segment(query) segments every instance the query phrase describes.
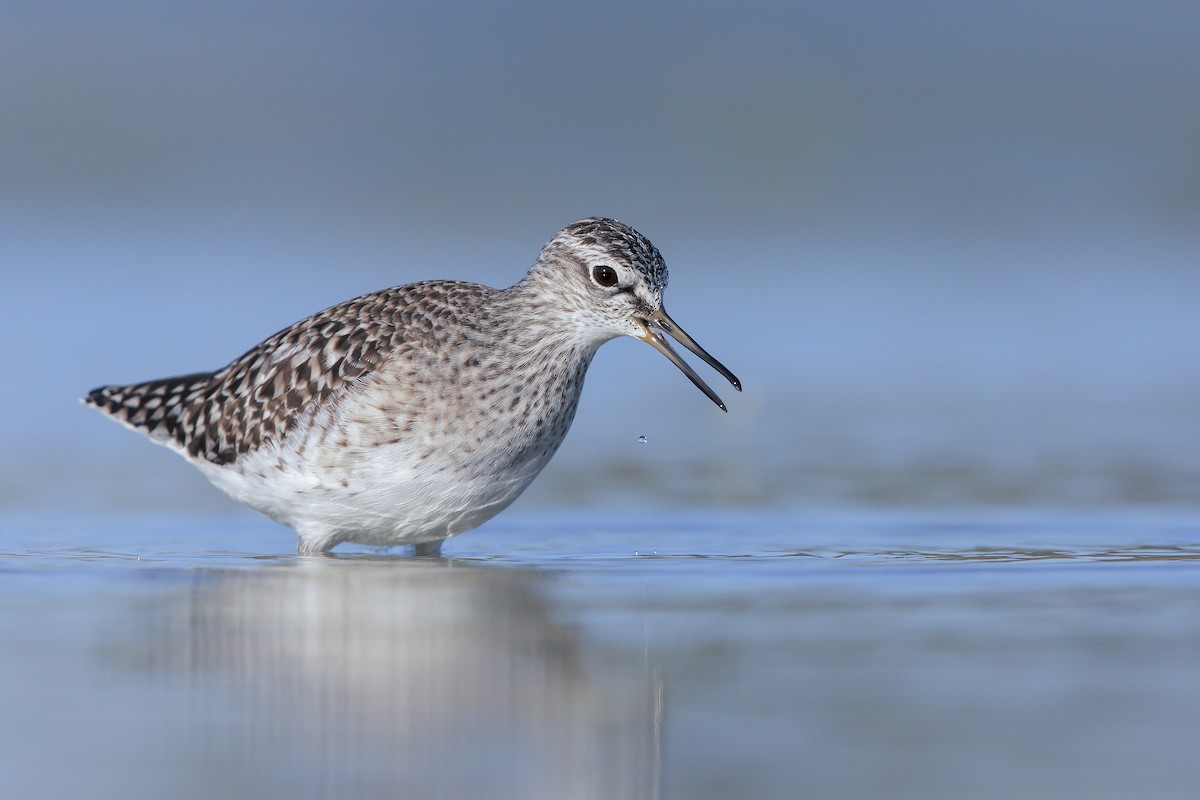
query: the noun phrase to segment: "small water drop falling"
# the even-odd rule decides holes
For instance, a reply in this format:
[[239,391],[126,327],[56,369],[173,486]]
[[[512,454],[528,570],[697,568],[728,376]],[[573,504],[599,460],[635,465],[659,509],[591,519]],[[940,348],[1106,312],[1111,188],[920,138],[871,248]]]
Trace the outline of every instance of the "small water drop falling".
[[644,445],[648,443],[648,439],[646,435],[642,435],[638,437],[638,443]]

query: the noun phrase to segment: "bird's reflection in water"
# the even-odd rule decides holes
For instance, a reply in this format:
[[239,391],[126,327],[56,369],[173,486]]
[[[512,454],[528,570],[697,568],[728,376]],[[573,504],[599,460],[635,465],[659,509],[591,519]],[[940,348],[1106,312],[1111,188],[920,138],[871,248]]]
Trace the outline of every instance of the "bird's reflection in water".
[[657,793],[662,702],[658,681],[643,668],[591,670],[576,632],[553,614],[537,584],[544,578],[531,572],[444,560],[357,557],[310,559],[253,569],[196,572],[179,604],[167,603],[154,615],[163,625],[148,640],[147,667],[176,690],[191,741],[175,775],[208,796],[582,798],[654,797]]

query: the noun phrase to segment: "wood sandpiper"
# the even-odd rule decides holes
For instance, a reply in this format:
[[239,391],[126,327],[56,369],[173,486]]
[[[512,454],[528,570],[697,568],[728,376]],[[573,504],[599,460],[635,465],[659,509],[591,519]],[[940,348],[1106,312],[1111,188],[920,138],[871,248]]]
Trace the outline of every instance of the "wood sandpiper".
[[93,390],[83,401],[183,456],[225,493],[299,532],[299,554],[321,554],[346,541],[376,546],[415,545],[418,553],[435,554],[445,538],[475,528],[507,507],[537,476],[561,444],[574,417],[587,368],[601,344],[621,336],[640,338],[663,354],[724,411],[724,403],[667,342],[667,333],[741,390],[740,381],[668,317],[661,298],[669,276],[661,253],[639,232],[613,219],[587,218],[565,227],[545,246],[524,279],[500,290],[464,281],[435,280],[399,286],[352,299],[315,314],[279,332],[219,370]]

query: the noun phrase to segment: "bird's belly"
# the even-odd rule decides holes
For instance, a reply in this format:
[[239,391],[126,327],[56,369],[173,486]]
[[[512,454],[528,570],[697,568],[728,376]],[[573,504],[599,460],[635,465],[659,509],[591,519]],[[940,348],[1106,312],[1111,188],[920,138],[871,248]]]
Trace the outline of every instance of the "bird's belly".
[[549,459],[550,453],[514,460],[510,453],[487,451],[453,457],[413,453],[410,447],[386,446],[358,452],[310,450],[307,458],[287,457],[274,448],[264,448],[228,466],[202,465],[207,478],[229,495],[277,521],[297,529],[303,535],[384,546],[436,541],[473,529],[510,505],[539,473]]

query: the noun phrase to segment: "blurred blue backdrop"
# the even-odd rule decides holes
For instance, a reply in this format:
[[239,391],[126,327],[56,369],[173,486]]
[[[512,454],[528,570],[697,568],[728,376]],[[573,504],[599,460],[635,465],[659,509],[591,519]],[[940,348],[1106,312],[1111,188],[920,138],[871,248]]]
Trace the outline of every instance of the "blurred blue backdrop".
[[1200,504],[1200,5],[1182,2],[602,4],[522,3],[31,3],[7,2],[0,31],[0,307],[9,332],[0,434],[3,507],[210,507],[227,502],[176,459],[75,403],[91,387],[217,367],[296,318],[362,292],[434,276],[514,283],[557,228],[587,214],[613,215],[641,229],[662,249],[673,272],[667,305],[678,321],[744,380],[745,394],[719,389],[731,408],[724,416],[658,355],[636,341],[613,343],[599,354],[571,438],[522,503],[921,504]]

